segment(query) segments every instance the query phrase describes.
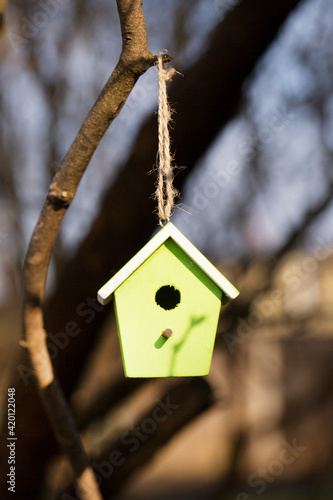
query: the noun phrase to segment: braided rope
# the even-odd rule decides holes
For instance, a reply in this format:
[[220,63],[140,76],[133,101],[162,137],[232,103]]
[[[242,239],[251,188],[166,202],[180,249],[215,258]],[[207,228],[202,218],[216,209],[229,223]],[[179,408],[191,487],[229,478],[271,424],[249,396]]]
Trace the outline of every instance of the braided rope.
[[170,152],[170,147],[169,124],[171,117],[171,110],[167,99],[166,82],[172,77],[175,72],[174,68],[164,69],[163,62],[163,53],[159,52],[157,65],[158,69],[159,81],[158,116],[158,179],[155,194],[158,204],[158,215],[161,226],[165,220],[169,220],[171,215],[172,209],[174,205],[174,198],[178,195],[177,191],[173,186],[173,178],[174,178],[172,162],[172,156]]

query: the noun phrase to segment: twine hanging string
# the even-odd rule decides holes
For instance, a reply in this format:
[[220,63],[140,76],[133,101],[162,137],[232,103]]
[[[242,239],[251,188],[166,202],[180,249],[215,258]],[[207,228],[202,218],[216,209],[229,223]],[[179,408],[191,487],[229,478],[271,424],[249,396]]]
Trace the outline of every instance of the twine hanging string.
[[165,221],[169,221],[174,204],[174,200],[178,193],[173,186],[173,178],[174,178],[172,162],[172,156],[170,152],[170,147],[169,124],[171,117],[171,110],[167,99],[166,82],[171,79],[175,72],[174,68],[165,69],[163,63],[163,53],[158,53],[158,60],[157,62],[159,81],[158,116],[158,179],[155,194],[158,204],[158,211],[159,221],[162,226]]

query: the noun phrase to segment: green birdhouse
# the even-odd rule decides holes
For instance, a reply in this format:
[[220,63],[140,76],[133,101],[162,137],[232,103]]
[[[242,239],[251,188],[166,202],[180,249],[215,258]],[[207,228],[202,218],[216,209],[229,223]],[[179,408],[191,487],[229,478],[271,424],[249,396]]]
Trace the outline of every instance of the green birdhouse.
[[221,304],[225,304],[236,297],[239,293],[235,288],[184,236],[172,223],[168,223],[115,275],[98,291],[98,299],[101,304],[107,304],[114,294],[118,330],[125,373],[126,377],[154,377],[203,376],[209,373]]

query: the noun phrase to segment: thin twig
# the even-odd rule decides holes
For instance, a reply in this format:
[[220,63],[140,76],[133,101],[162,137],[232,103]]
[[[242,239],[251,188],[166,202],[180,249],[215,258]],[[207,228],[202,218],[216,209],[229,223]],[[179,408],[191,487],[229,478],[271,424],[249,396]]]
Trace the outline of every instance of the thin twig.
[[44,326],[42,306],[49,263],[55,240],[62,220],[75,195],[82,176],[95,150],[112,121],[119,113],[138,78],[150,67],[155,64],[157,57],[151,54],[147,49],[146,29],[141,0],[117,0],[117,4],[121,27],[123,44],[121,56],[117,65],[88,115],[51,183],[47,197],[31,239],[25,260],[24,271],[24,294],[23,311],[24,339],[21,344],[28,349],[38,386],[40,395],[59,444],[69,459],[77,480],[79,492],[86,500],[101,499],[98,486],[91,468],[69,407],[56,380],[46,343],[47,335]]

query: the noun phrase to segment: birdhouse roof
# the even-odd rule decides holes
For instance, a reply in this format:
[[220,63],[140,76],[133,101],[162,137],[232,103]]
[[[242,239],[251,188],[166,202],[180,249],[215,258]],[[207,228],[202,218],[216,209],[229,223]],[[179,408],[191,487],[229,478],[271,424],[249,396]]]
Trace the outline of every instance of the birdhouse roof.
[[190,259],[196,263],[223,292],[227,296],[228,300],[234,299],[238,296],[239,292],[193,244],[170,222],[169,222],[119,271],[98,291],[98,299],[101,304],[105,304],[110,301],[115,290],[128,278],[170,237],[187,255]]

